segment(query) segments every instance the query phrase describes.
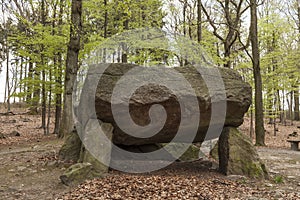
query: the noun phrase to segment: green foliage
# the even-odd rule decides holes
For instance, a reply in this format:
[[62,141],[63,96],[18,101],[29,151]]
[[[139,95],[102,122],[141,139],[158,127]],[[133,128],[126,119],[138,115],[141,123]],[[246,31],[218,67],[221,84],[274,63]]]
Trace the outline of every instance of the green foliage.
[[284,182],[284,180],[283,176],[279,175],[276,175],[273,180],[276,184],[280,184]]
[[[115,1],[108,1],[105,6],[104,1],[94,0],[87,0],[83,2],[84,13],[84,17],[83,21],[84,25],[84,36],[83,34],[84,48],[80,57],[84,58],[92,52],[97,47],[107,38],[122,32],[128,28],[128,30],[145,27],[163,27],[163,19],[165,15],[162,9],[162,2],[158,0],[147,0],[143,1],[137,0]],[[142,63],[145,55],[143,52],[141,55],[135,55],[131,58],[129,58],[131,62]],[[151,53],[146,55],[151,57],[154,56],[155,57],[159,55]],[[126,22],[129,25],[125,25]]]

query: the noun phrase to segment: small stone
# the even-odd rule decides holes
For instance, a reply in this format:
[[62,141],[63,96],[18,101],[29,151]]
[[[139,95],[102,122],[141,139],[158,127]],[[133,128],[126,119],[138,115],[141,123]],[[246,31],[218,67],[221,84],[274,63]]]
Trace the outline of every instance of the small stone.
[[227,179],[233,180],[237,180],[246,179],[246,177],[241,175],[231,175],[227,176],[229,178]]
[[275,171],[270,169],[269,172],[275,174],[279,174],[281,172]]
[[283,197],[283,195],[281,191],[277,190],[274,195],[275,198],[279,198]]
[[15,172],[15,170],[14,169],[10,169],[10,170],[7,171],[9,172]]
[[273,184],[269,183],[264,184],[268,187],[273,187]]
[[23,121],[24,122],[28,122],[33,121],[28,118],[23,118],[22,122]]
[[22,166],[18,166],[17,169],[19,171],[23,171],[28,167]]
[[296,179],[296,177],[294,176],[287,176],[288,179]]
[[2,133],[0,133],[0,139],[6,139],[5,135]]
[[50,161],[49,163],[48,161],[46,165],[50,167],[53,167],[58,165],[58,162],[56,161]]
[[12,137],[18,137],[22,135],[17,131],[13,131],[8,135]]

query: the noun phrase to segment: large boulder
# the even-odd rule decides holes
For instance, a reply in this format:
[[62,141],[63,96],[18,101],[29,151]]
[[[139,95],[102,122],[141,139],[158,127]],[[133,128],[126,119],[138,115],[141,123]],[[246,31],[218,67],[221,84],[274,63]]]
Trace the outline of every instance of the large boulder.
[[[139,87],[129,99],[122,98],[122,91],[126,91],[128,85],[119,84],[118,87],[121,87],[121,91],[120,98],[112,104],[111,98],[114,89],[118,81],[130,70],[138,66],[130,64],[110,64],[101,76],[96,89],[96,94],[92,92],[93,83],[88,80],[97,74],[97,66],[87,75],[88,77],[83,89],[85,92],[85,98],[90,99],[89,95],[95,95],[95,108],[88,108],[89,105],[80,105],[76,113],[79,117],[88,115],[93,111],[90,109],[95,109],[97,116],[93,116],[104,122],[113,124],[114,130],[112,139],[114,144],[133,145],[137,145],[161,143],[167,143],[171,141],[177,133],[179,125],[183,128],[184,135],[176,142],[188,142],[184,140],[191,132],[190,124],[195,117],[199,114],[195,110],[200,110],[200,118],[198,130],[193,142],[201,142],[205,139],[207,130],[211,122],[212,100],[217,106],[225,102],[220,96],[224,91],[218,88],[214,88],[212,97],[202,76],[193,66],[181,67],[173,68],[178,72],[188,81],[194,90],[198,103],[198,108],[192,107],[183,108],[188,110],[189,116],[184,116],[189,119],[187,123],[181,124],[181,110],[178,100],[181,96],[186,99],[193,98],[194,94],[186,89],[178,86],[176,96],[165,86],[157,84],[149,84]],[[251,89],[250,85],[243,81],[240,75],[236,72],[230,69],[220,68],[219,70],[225,86],[227,109],[225,122],[225,126],[237,127],[243,123],[243,116],[248,109],[251,103]],[[112,113],[112,106],[121,108],[117,110],[116,116],[128,121],[128,116],[125,107],[129,107],[126,103],[129,101],[130,116],[135,123],[141,126],[144,126],[150,123],[149,110],[152,105],[157,104],[164,106],[167,114],[166,121],[163,128],[156,134],[152,137],[144,138],[135,137],[124,132],[117,124]],[[169,74],[165,75],[156,67],[150,68],[157,76],[153,76],[152,80],[166,79],[170,81],[174,80],[175,85],[177,80],[177,75]],[[129,85],[139,82],[143,82],[145,78],[145,74],[128,74],[126,80]],[[212,73],[208,73],[204,76],[212,83],[219,81],[220,77]],[[222,125],[224,119],[214,117],[212,125]],[[165,68],[162,70],[169,70]]]
[[218,142],[212,150],[210,154],[215,159],[219,161],[219,168],[221,172],[227,175],[244,175],[253,178],[267,178],[268,174],[265,166],[260,159],[258,154],[256,150],[249,137],[239,132],[238,128],[230,127],[225,127],[220,138]]

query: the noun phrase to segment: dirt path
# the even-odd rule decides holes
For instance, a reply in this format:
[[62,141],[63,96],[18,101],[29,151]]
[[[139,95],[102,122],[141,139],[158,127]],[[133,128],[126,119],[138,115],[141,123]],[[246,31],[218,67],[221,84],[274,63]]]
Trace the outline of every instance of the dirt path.
[[[57,161],[56,157],[62,141],[55,139],[55,135],[44,136],[40,125],[40,116],[18,115],[0,116],[0,131],[6,138],[0,140],[0,199],[15,200],[15,199],[30,200],[58,199],[69,194],[73,194],[71,198],[63,198],[66,199],[72,199],[77,191],[78,196],[84,193],[90,198],[90,191],[83,185],[77,187],[83,190],[72,189],[61,184],[59,177],[67,167]],[[215,189],[224,186],[224,191],[231,190],[233,195],[238,196],[238,199],[250,199],[254,200],[263,199],[287,199],[300,200],[300,151],[298,152],[288,150],[289,145],[286,141],[287,135],[294,131],[298,131],[297,126],[299,123],[294,126],[278,126],[279,130],[276,137],[271,134],[271,127],[266,126],[269,131],[266,136],[267,145],[273,148],[257,148],[261,158],[265,163],[270,172],[271,179],[263,182],[243,179],[235,180],[228,185],[214,183],[224,179],[231,180],[232,177],[223,177],[214,170],[212,174],[208,173],[206,169],[200,173],[198,164],[190,165],[183,164],[184,170],[176,168],[172,170],[167,169],[162,171],[149,174],[150,178],[149,187],[153,184],[153,190],[158,190],[164,187],[156,185],[156,177],[164,184],[169,185],[169,182],[175,182],[179,180],[186,184],[190,184],[190,179],[188,178],[191,174],[195,174],[195,181],[201,186],[198,190],[203,191],[209,190],[217,197],[214,199],[221,199]],[[93,189],[95,194],[102,195],[100,188],[105,189],[109,186],[117,188],[112,191],[114,192],[118,190],[118,181],[123,179],[127,182],[132,182],[133,185],[146,181],[145,177],[112,172],[110,176],[117,180],[117,184],[112,184],[110,178],[102,180],[98,180],[99,184],[107,182],[107,185],[95,184],[98,188]],[[19,131],[21,136],[17,137],[10,136],[12,131]],[[244,133],[247,133],[248,123],[241,127]],[[166,173],[170,173],[164,180],[162,178]],[[190,194],[189,188],[183,188]],[[93,182],[90,182],[90,187],[93,187]],[[179,190],[176,185],[174,190]],[[177,186],[182,187],[182,183]],[[206,183],[207,187],[203,187]]]
[[[66,167],[58,163],[56,156],[62,141],[54,140],[39,142],[33,142],[26,144],[10,146],[4,146],[0,147],[0,199],[14,200],[17,199],[26,200],[31,199],[35,200],[42,199],[58,199],[65,194],[71,191],[72,189],[61,184],[59,177]],[[244,199],[296,199],[300,199],[300,151],[298,152],[285,149],[271,148],[257,148],[260,156],[267,166],[271,176],[270,180],[261,182],[258,181],[248,180],[244,183],[245,188],[251,188],[253,194],[253,198],[248,197]],[[120,178],[125,175],[120,174],[112,175]],[[172,172],[175,178],[178,174],[176,170]],[[152,175],[157,177],[157,172]],[[208,173],[206,176],[210,176]]]
[[261,158],[264,162],[269,170],[269,173],[272,179],[279,184],[271,184],[266,185],[272,190],[273,189],[278,191],[278,194],[283,192],[288,193],[297,192],[300,200],[300,151],[293,151],[288,149],[270,148],[258,148],[258,152]]
[[5,146],[0,148],[0,199],[14,200],[17,199],[55,199],[57,195],[70,189],[60,183],[59,177],[65,168],[62,166],[58,166],[55,157],[62,141],[54,140],[53,141],[41,142],[37,142],[19,146],[18,145],[10,146]]

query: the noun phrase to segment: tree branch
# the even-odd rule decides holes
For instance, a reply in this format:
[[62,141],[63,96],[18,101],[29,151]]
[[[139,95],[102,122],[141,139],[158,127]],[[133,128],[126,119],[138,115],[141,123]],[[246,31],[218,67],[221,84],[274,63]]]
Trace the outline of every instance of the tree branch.
[[209,23],[213,29],[213,34],[219,39],[223,42],[226,40],[222,37],[222,36],[218,34],[217,29],[217,28],[212,20],[209,15],[207,11],[201,2],[201,6],[203,11],[206,16],[207,19]]

